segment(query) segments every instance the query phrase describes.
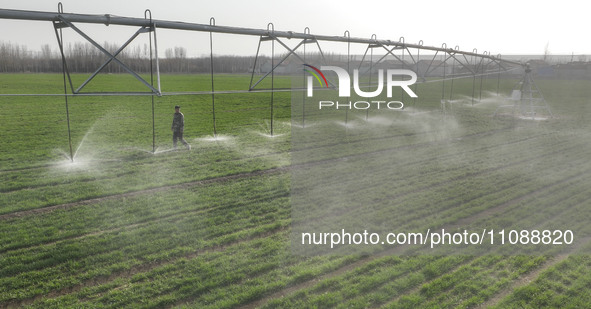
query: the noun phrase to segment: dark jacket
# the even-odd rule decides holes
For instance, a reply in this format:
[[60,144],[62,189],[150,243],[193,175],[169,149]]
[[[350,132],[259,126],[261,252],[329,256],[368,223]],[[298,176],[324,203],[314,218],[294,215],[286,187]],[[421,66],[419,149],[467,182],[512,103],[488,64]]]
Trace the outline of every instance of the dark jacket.
[[173,120],[171,128],[174,131],[179,132],[183,132],[184,128],[184,115],[180,112],[176,113],[175,111],[173,118]]

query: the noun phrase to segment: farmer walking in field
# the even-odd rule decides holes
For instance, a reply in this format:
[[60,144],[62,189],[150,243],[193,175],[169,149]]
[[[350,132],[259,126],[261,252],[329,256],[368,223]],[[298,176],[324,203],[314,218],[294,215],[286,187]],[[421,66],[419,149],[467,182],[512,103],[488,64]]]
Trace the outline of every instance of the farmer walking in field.
[[176,105],[178,106],[175,106],[175,112],[173,116],[173,120],[172,124],[171,129],[173,133],[173,146],[175,150],[177,147],[177,139],[181,139],[179,140],[186,146],[188,150],[191,150],[191,147],[186,141],[183,137],[184,125],[184,116],[180,111],[180,106]]

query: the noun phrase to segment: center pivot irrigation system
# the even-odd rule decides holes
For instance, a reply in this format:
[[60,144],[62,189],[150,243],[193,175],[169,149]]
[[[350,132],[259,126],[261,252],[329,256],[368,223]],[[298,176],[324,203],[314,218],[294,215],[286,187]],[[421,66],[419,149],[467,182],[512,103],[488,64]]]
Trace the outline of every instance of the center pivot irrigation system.
[[[215,102],[215,94],[262,92],[270,92],[270,132],[273,136],[273,93],[280,91],[292,91],[300,89],[275,88],[274,83],[275,74],[279,66],[290,57],[296,57],[302,64],[306,64],[306,44],[315,44],[322,62],[327,63],[320,42],[341,42],[347,44],[347,72],[351,71],[351,44],[362,44],[367,46],[358,68],[366,61],[369,62],[369,76],[371,85],[371,69],[384,61],[389,57],[398,60],[403,68],[415,71],[419,77],[420,82],[442,82],[441,104],[445,110],[445,81],[451,81],[450,101],[453,91],[453,80],[460,78],[473,78],[472,95],[472,104],[476,96],[476,78],[480,77],[479,98],[482,93],[482,78],[487,75],[497,74],[497,94],[499,93],[500,74],[517,69],[524,69],[524,77],[518,85],[519,96],[512,106],[523,113],[528,104],[532,113],[537,107],[547,108],[547,106],[533,106],[544,99],[531,80],[531,71],[526,64],[502,59],[501,55],[493,56],[488,52],[480,53],[475,49],[470,52],[460,50],[458,46],[449,49],[445,43],[440,47],[424,46],[422,40],[415,44],[406,43],[403,36],[396,41],[377,39],[376,34],[369,38],[361,38],[351,37],[348,30],[341,36],[313,35],[307,26],[302,33],[288,31],[276,31],[270,22],[265,29],[219,26],[215,24],[215,19],[211,18],[209,24],[202,24],[152,19],[151,10],[145,10],[143,18],[123,17],[108,14],[96,15],[64,13],[62,4],[58,3],[58,12],[48,12],[0,9],[0,18],[33,21],[50,21],[53,25],[62,60],[64,89],[64,94],[42,94],[48,96],[63,96],[65,99],[70,158],[73,162],[68,103],[68,96],[151,95],[152,105],[152,152],[155,152],[154,96],[185,95],[211,95],[214,137],[216,133]],[[210,91],[174,92],[166,92],[161,89],[158,50],[156,32],[158,28],[190,31],[209,32],[211,87]],[[214,83],[214,64],[213,33],[253,36],[260,36],[248,90],[216,91]],[[103,53],[108,58],[82,84],[76,87],[72,81],[64,48],[63,29],[71,29]],[[84,88],[111,62],[115,62],[145,86],[146,92],[83,92]],[[113,52],[107,50],[74,24],[77,23],[131,26],[140,27],[120,48]],[[150,82],[145,79],[116,57],[141,34],[149,34],[150,62]],[[254,83],[255,69],[259,56],[261,42],[271,41],[271,67]],[[275,59],[275,42],[282,46],[285,53],[280,59]],[[266,77],[271,79],[271,88],[262,89],[257,87]],[[285,43],[285,39],[295,39],[300,42],[292,48]],[[1,94],[5,96],[39,96],[39,94]],[[382,55],[377,61],[373,60],[375,49]],[[448,66],[451,62],[452,73],[448,75]],[[426,80],[430,76],[437,76],[438,78]],[[334,90],[334,83],[329,82],[332,86]]]

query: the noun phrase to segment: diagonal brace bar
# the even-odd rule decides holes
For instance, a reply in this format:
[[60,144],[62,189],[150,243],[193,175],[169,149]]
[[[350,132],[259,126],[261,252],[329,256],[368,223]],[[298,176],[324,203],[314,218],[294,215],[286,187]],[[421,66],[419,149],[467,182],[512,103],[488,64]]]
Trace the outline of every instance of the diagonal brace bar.
[[[445,64],[446,64],[449,59],[453,58],[454,57],[450,54],[445,53],[450,56],[446,56],[442,62],[438,64],[430,70],[429,70],[425,72],[425,76],[426,76]],[[444,72],[445,74],[445,69]]]
[[161,93],[141,77],[135,72],[122,62],[116,58],[99,44],[93,40],[87,35],[82,31],[70,22],[60,16],[60,20],[67,25],[93,45],[106,55],[116,62],[129,73],[146,86],[152,90],[151,91],[159,95]]
[[[384,45],[380,43],[379,44],[388,52],[384,55],[383,59],[384,58],[389,54],[391,55],[399,61],[401,62],[404,67],[409,69],[412,70],[412,68],[405,63],[402,59],[393,53],[394,50],[397,50],[402,49],[396,46],[392,47],[394,48],[389,49]],[[410,51],[409,54],[411,54]]]
[[[454,60],[464,68],[471,72],[474,76],[476,73],[470,66],[466,64],[456,57],[455,51],[454,53],[452,53],[450,52],[449,54]],[[467,62],[467,59],[466,60]],[[469,62],[468,63],[469,65]]]
[[78,93],[93,79],[110,63],[140,34],[143,33],[150,31],[144,27],[142,27],[113,54],[113,56],[106,60],[106,62],[101,65],[85,82],[74,91],[74,93]]
[[[264,79],[269,75],[288,58],[292,54],[302,61],[304,63],[305,63],[303,59],[295,52],[300,46],[306,42],[306,40],[305,39],[300,42],[295,48],[291,49],[278,39],[274,37],[270,37],[274,40],[276,40],[289,51],[288,54],[283,57],[278,63],[273,66],[269,72],[268,72],[258,80],[255,84],[250,87],[250,90],[252,90]],[[261,38],[261,42],[265,39]]]

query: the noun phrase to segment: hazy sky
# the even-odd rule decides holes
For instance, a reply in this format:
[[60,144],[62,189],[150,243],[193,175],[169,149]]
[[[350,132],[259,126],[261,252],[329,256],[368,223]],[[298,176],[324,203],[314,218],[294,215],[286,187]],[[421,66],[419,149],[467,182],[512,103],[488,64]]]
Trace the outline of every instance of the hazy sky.
[[[63,0],[64,11],[70,13],[93,14],[108,14],[132,17],[142,17],[145,9],[151,9],[154,19],[174,20],[208,24],[210,17],[215,17],[218,25],[223,25],[256,28],[266,28],[269,22],[273,22],[276,30],[303,32],[304,27],[309,27],[312,33],[327,35],[341,35],[348,29],[353,37],[369,37],[375,33],[379,39],[398,40],[402,35],[409,44],[423,40],[425,45],[439,46],[446,42],[449,48],[459,45],[460,49],[471,51],[475,48],[480,52],[489,51],[493,54],[542,54],[547,43],[551,54],[591,54],[591,42],[588,38],[589,24],[587,10],[583,8],[580,1],[565,0],[546,5],[541,1],[509,1],[505,0],[485,1],[402,1],[352,0],[338,1],[302,0],[298,1],[242,0],[193,1],[181,0],[103,0],[99,1]],[[35,50],[45,43],[57,48],[55,37],[51,23],[0,20],[0,41],[24,44]],[[172,46],[186,46],[190,56],[209,54],[209,34],[183,31],[159,30],[158,35],[159,50],[163,55],[165,49]],[[214,34],[215,53],[246,55],[255,54],[258,41],[257,37],[240,38],[235,36]],[[137,29],[130,27],[93,25],[81,27],[87,31],[99,42],[107,41],[121,43]],[[0,0],[0,8],[43,11],[57,11],[57,2],[43,0]],[[346,53],[346,46],[342,44],[327,44],[327,49]],[[82,41],[72,31],[66,37],[67,42]],[[362,53],[366,46],[354,46],[353,52]],[[147,37],[137,42],[141,44],[147,41]],[[267,43],[262,51],[268,53]]]

